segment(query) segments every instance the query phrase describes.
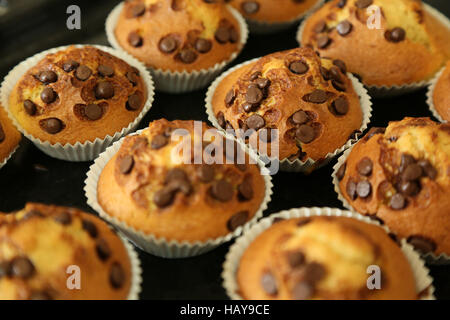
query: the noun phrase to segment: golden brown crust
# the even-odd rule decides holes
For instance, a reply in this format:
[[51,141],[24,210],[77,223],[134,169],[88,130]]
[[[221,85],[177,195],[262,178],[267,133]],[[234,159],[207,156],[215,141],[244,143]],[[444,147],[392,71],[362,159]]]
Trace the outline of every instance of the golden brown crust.
[[[82,48],[73,47],[48,55],[27,72],[17,83],[9,98],[9,108],[23,129],[34,137],[51,143],[72,144],[79,142],[93,141],[97,138],[103,139],[108,135],[113,135],[129,125],[138,116],[145,104],[148,94],[146,86],[138,71],[122,60],[93,47],[86,46]],[[57,94],[56,98],[52,103],[51,94],[46,97],[42,97],[44,90],[51,89]],[[115,73],[111,76],[108,69],[103,70],[102,65],[110,68]],[[49,81],[54,74],[58,77],[56,82]],[[135,98],[131,108],[128,103],[131,97]],[[66,64],[71,61],[76,61],[75,65],[71,67]],[[42,71],[53,72],[48,75],[42,75]],[[30,100],[33,104],[26,106],[26,100]],[[59,123],[54,121],[49,123],[49,119],[58,119]],[[93,104],[89,112],[87,107]],[[85,66],[90,69],[90,75]]]
[[[15,213],[0,216],[0,271],[9,270],[8,275],[0,274],[0,299],[56,299],[60,300],[101,299],[114,300],[127,298],[131,285],[131,265],[127,250],[118,236],[102,221],[94,216],[76,209],[30,203],[23,209]],[[81,289],[68,289],[68,284],[74,284],[69,277],[74,274],[72,270],[68,272],[70,266],[79,266]],[[113,281],[110,280],[114,272]],[[21,263],[17,262],[20,257]]]
[[[328,154],[343,146],[354,132],[360,129],[362,123],[363,115],[358,96],[353,87],[350,79],[329,59],[320,59],[310,48],[300,48],[272,54],[262,58],[256,62],[238,69],[229,75],[219,84],[214,93],[212,101],[213,113],[219,118],[222,113],[225,121],[220,125],[227,127],[231,126],[236,130],[241,129],[248,130],[248,119],[257,114],[264,119],[264,128],[278,129],[280,138],[279,147],[279,159],[289,158],[293,160],[298,158],[304,161],[309,158],[316,160],[323,159]],[[255,83],[251,78],[253,74],[261,72],[259,79],[270,79],[270,84],[260,105],[248,112],[244,109],[248,100],[247,95],[250,87]],[[302,122],[293,123],[293,115],[300,111],[308,113],[308,119],[303,124],[314,129],[314,137],[310,143],[307,139],[299,140],[297,132],[302,125]],[[306,98],[317,89],[327,96],[323,103],[312,103]],[[339,115],[333,110],[333,106],[339,97],[345,100],[347,105],[346,113]],[[308,70],[302,74],[296,74],[290,70],[291,63],[299,62],[308,64]],[[232,89],[236,96],[231,105],[226,104],[227,95]],[[345,87],[345,91],[337,90],[335,78]],[[272,149],[263,142],[259,142],[262,146],[266,145],[267,151]],[[327,75],[328,81],[324,77],[324,69]]]
[[[163,119],[152,122],[140,135],[127,137],[118,153],[109,161],[100,176],[97,190],[99,203],[106,212],[131,227],[144,233],[172,240],[193,242],[209,240],[224,236],[252,218],[260,207],[265,195],[265,184],[257,165],[247,163],[244,170],[235,164],[190,164],[180,163],[180,158],[172,157],[172,153],[179,144],[179,140],[171,141],[168,132],[178,129],[183,129],[192,134],[194,129],[194,121],[169,121]],[[219,201],[211,189],[221,180],[226,180],[226,186],[218,189],[224,197]],[[213,172],[204,182],[199,174],[201,167],[206,167]],[[210,128],[213,133],[218,134],[217,130],[209,127],[204,123],[198,122],[202,124],[199,128],[204,132]],[[159,149],[154,149],[153,145],[158,141],[164,140]],[[175,177],[174,170],[181,171],[182,177]],[[203,149],[209,144],[209,139],[205,139]],[[221,152],[217,151],[217,155],[222,159]],[[193,136],[199,136],[197,131]],[[246,186],[242,192],[241,186]],[[241,195],[246,194],[246,199]]]
[[18,145],[21,139],[21,133],[17,130],[8,116],[6,111],[0,104],[0,163],[4,161]]
[[[369,29],[367,21],[374,21],[367,12],[367,8],[358,9],[355,4],[355,0],[348,0],[343,8],[338,7],[339,0],[335,0],[326,4],[309,18],[305,26],[301,41],[303,46],[311,46],[318,50],[321,56],[344,60],[348,66],[349,71],[361,76],[364,84],[382,86],[403,85],[429,79],[438,71],[450,56],[450,31],[426,11],[420,1],[406,0],[372,0],[373,4],[381,8],[381,29]],[[395,28],[402,28],[406,35],[402,41],[401,31],[394,34],[401,41],[396,42],[387,40],[390,33]],[[346,26],[341,29],[337,26],[345,20],[351,24],[350,32]],[[326,36],[330,39],[327,45]],[[323,26],[322,22],[326,22],[326,27]],[[345,35],[340,35],[339,30]]]
[[[257,237],[246,250],[241,259],[237,273],[237,279],[241,296],[245,299],[257,300],[278,299],[282,300],[301,299],[366,299],[370,300],[383,299],[417,299],[413,274],[408,262],[398,246],[380,227],[349,218],[337,217],[313,217],[286,220],[277,222]],[[382,280],[380,290],[368,290],[367,285],[368,275],[367,268],[372,265],[380,267]]]
[[253,1],[243,0],[227,0],[231,5],[237,9],[247,18],[258,21],[274,23],[279,22],[288,22],[297,18],[312,8],[319,0],[306,0],[302,1],[290,0],[279,0],[275,1],[271,0],[257,0]]
[[[207,3],[202,0],[132,0],[125,3],[114,32],[118,42],[122,48],[143,62],[149,67],[165,70],[178,71],[189,71],[207,69],[230,58],[233,53],[237,52],[241,49],[240,36],[241,30],[238,22],[224,4],[220,2]],[[160,49],[161,40],[168,36],[176,42],[166,45],[166,53]],[[141,37],[133,38],[140,44],[131,45],[130,34],[137,34]],[[197,39],[202,39],[203,45],[197,50]],[[217,31],[221,30],[220,43],[217,39]],[[141,7],[145,3],[145,11],[135,9]],[[133,16],[137,12],[142,15]]]
[[449,95],[450,89],[450,62],[448,62],[443,72],[439,78],[436,84],[433,94],[433,101],[435,109],[439,114],[444,121],[450,121],[450,93]]
[[[391,122],[385,132],[381,130],[371,132],[356,145],[350,154],[341,172],[342,179],[339,184],[340,189],[343,196],[357,212],[367,215],[371,215],[383,221],[390,229],[401,237],[405,238],[420,250],[426,252],[431,251],[437,254],[444,253],[450,254],[450,241],[448,231],[450,227],[448,217],[450,204],[450,128],[448,124],[438,124],[426,118],[406,118],[399,122]],[[361,181],[368,181],[371,189],[369,196],[360,197],[353,187]],[[369,165],[362,163],[363,158],[369,158],[372,165],[372,170]]]

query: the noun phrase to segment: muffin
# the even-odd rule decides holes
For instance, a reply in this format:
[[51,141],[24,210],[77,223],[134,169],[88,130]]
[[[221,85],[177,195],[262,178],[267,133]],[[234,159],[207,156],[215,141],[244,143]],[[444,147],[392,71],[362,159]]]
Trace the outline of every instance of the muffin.
[[346,74],[346,66],[342,61],[321,58],[310,48],[298,48],[291,50],[272,54],[240,66],[217,80],[210,88],[207,106],[211,121],[222,128],[236,130],[238,137],[243,138],[247,135],[247,142],[259,150],[266,150],[271,157],[272,144],[276,144],[279,150],[278,155],[279,160],[299,161],[305,162],[308,158],[317,161],[325,159],[327,155],[344,146],[368,121],[368,110],[363,110],[359,97],[350,78]]
[[445,68],[437,80],[431,92],[431,103],[433,107],[433,112],[436,112],[439,118],[442,122],[446,122],[450,121],[450,94],[449,96],[450,88],[450,62],[448,62]]
[[[246,300],[304,300],[308,299],[343,300],[367,300],[417,299],[415,279],[408,261],[399,247],[381,227],[351,218],[332,216],[311,216],[284,220],[275,218],[274,224],[257,236],[245,250],[239,262],[236,277],[239,295]],[[369,277],[373,274],[368,271],[370,266],[378,266],[380,271],[380,289],[371,291],[368,287]]]
[[11,154],[18,146],[21,139],[21,135],[12,123],[7,114],[0,104],[0,168],[3,166]]
[[[125,138],[118,151],[107,163],[100,175],[97,185],[97,200],[107,219],[113,218],[126,226],[126,231],[145,235],[144,244],[151,237],[182,243],[202,243],[225,236],[238,231],[241,226],[261,215],[269,187],[256,164],[251,163],[248,155],[236,144],[228,144],[227,151],[219,149],[224,137],[216,130],[199,121],[169,121],[162,119],[151,123],[149,127],[138,134]],[[181,143],[175,137],[181,133],[190,135]],[[185,151],[179,150],[182,143]],[[206,156],[214,153],[214,158]]]
[[136,68],[131,66],[126,62],[108,53],[94,47],[87,46],[81,47],[72,46],[47,55],[25,73],[15,85],[9,96],[9,110],[23,130],[34,138],[54,144],[70,144],[92,142],[97,139],[103,139],[108,135],[113,135],[125,128],[137,118],[143,109],[149,96],[146,85]]
[[336,168],[335,179],[340,196],[350,206],[359,213],[369,216],[385,224],[400,237],[404,238],[422,253],[441,254],[450,254],[450,244],[448,232],[450,225],[448,217],[450,210],[450,124],[438,124],[427,118],[406,118],[398,122],[391,122],[386,129],[374,128],[352,149],[347,158],[343,157]]
[[[450,34],[449,30],[430,9],[419,1],[413,0],[334,0],[326,4],[312,15],[304,24],[299,40],[303,46],[309,46],[317,50],[323,56],[344,60],[350,72],[358,75],[367,86],[401,86],[429,80],[443,65],[450,56]],[[380,28],[376,29],[376,11],[370,10],[372,4],[380,8]]]
[[[111,300],[126,299],[130,293],[132,276],[131,262],[126,248],[120,238],[100,219],[76,209],[39,204],[29,203],[20,211],[0,216],[0,300],[24,300],[28,299],[37,300],[45,299],[66,300],[80,300],[103,299]],[[76,280],[77,274],[81,277]]]

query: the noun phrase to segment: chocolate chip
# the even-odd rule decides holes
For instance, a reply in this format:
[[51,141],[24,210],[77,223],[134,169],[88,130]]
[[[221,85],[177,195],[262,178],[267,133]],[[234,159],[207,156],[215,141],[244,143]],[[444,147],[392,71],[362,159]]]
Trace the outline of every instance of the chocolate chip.
[[223,179],[214,182],[211,189],[211,195],[216,199],[222,202],[226,202],[231,200],[234,194],[233,187],[230,183]]
[[196,52],[192,49],[188,48],[181,50],[178,56],[181,61],[182,62],[186,64],[190,64],[194,62],[197,58],[198,56]]
[[35,269],[35,268],[33,264],[28,258],[24,257],[15,257],[11,262],[11,276],[20,278],[25,279],[27,279],[34,275]]
[[261,280],[261,285],[264,291],[269,295],[274,296],[278,294],[277,282],[274,276],[270,271],[267,271],[262,275]]
[[264,97],[263,93],[259,87],[255,85],[250,85],[248,88],[246,95],[246,101],[251,104],[258,104],[262,101]]
[[236,43],[240,40],[240,36],[238,32],[235,27],[231,26],[229,30],[230,34],[230,43]]
[[178,47],[178,42],[175,36],[173,35],[169,35],[162,38],[159,43],[159,49],[164,53],[171,53],[175,51]]
[[25,214],[22,219],[25,220],[36,217],[41,218],[45,216],[38,210],[34,209],[32,209]]
[[406,34],[405,30],[399,27],[394,28],[394,29],[386,31],[385,36],[386,39],[391,42],[396,43],[400,42],[404,40],[405,40]]
[[320,264],[318,263],[313,262],[308,264],[305,267],[305,280],[310,283],[315,283],[321,280],[325,276],[326,272],[325,268]]
[[261,75],[262,77],[262,73],[258,71],[255,71],[257,72],[252,73],[249,79],[250,81],[254,81],[260,77]]
[[216,117],[218,124],[221,128],[225,128],[226,124],[226,122],[223,112],[218,112],[216,116]]
[[302,125],[296,130],[295,134],[296,138],[301,142],[305,144],[307,144],[311,142],[316,139],[316,134],[314,128],[308,125]]
[[105,261],[111,256],[111,250],[107,242],[103,239],[98,239],[96,245],[96,251],[98,256],[100,260]]
[[80,66],[76,69],[75,76],[78,80],[82,81],[86,81],[92,74],[92,72],[90,68],[86,66],[82,65],[83,66]]
[[143,3],[139,3],[131,8],[131,13],[133,17],[137,17],[142,16],[145,12],[145,4]]
[[227,94],[225,98],[225,102],[228,107],[232,105],[234,103],[236,96],[235,92],[232,88]]
[[290,71],[296,74],[300,75],[305,73],[309,70],[309,66],[305,63],[301,61],[295,61],[291,63],[290,62],[289,69]]
[[209,40],[201,38],[200,38],[196,40],[195,44],[195,48],[198,52],[202,53],[206,53],[210,51],[212,48],[212,42]]
[[260,78],[256,80],[255,79],[255,84],[262,90],[266,89],[270,86],[271,82],[269,79],[265,78]]
[[113,97],[114,95],[114,87],[112,83],[110,82],[104,81],[106,82],[101,82],[96,85],[95,90],[95,95],[97,99],[109,99]]
[[70,61],[65,62],[63,66],[63,70],[68,73],[74,70],[79,67],[80,64],[77,62],[73,60],[68,60]]
[[108,66],[104,65],[100,65],[98,68],[98,72],[101,76],[106,77],[112,77],[114,74],[114,69]]
[[401,181],[399,185],[399,190],[403,195],[408,196],[413,196],[417,195],[420,191],[420,186],[417,182],[413,181]]
[[294,251],[296,252],[289,252],[287,255],[287,259],[288,263],[291,268],[296,268],[301,266],[304,265],[304,264],[306,260],[305,256],[302,252],[298,251]]
[[346,86],[343,82],[335,81],[337,80],[332,80],[332,84],[335,89],[342,92],[346,91]]
[[415,163],[416,161],[413,156],[412,156],[408,154],[402,154],[401,159],[399,170],[401,172],[402,172],[411,164]]
[[121,158],[119,165],[119,169],[120,173],[125,174],[129,174],[132,170],[134,166],[134,160],[133,156],[129,155],[125,155],[125,156]]
[[167,184],[173,181],[178,180],[189,180],[185,171],[179,168],[173,168],[166,173],[166,175],[164,183]]
[[421,166],[427,177],[428,176],[431,180],[435,180],[438,174],[437,170],[435,169],[431,163],[427,160],[420,160],[418,163],[419,166]]
[[63,130],[64,126],[61,120],[60,120],[56,118],[47,118],[49,119],[44,119],[39,122],[41,128],[45,131],[50,134],[56,134]]
[[342,181],[342,179],[343,179],[345,175],[346,169],[347,164],[345,163],[341,165],[336,174],[337,179],[340,181]]
[[423,254],[424,254],[436,251],[436,245],[433,240],[420,236],[416,236],[415,235],[408,237],[407,242],[411,244],[416,250]]
[[405,181],[411,181],[418,180],[423,174],[423,170],[421,166],[415,163],[408,165],[402,174],[402,179]]
[[246,177],[242,183],[238,186],[238,190],[240,198],[244,200],[250,200],[253,198],[254,194],[252,183],[251,179]]
[[372,127],[367,134],[364,139],[367,141],[367,140],[371,139],[374,135],[379,134],[384,134],[385,132],[385,128],[377,127]]
[[25,100],[23,106],[24,104],[24,108],[27,114],[31,116],[35,115],[37,111],[37,108],[35,104],[30,100]]
[[265,122],[264,118],[257,114],[253,114],[253,115],[249,117],[246,121],[248,128],[256,130],[256,131],[264,127],[265,123]]
[[347,1],[348,0],[341,0],[337,3],[337,7],[342,8],[346,5]]
[[56,73],[52,71],[43,71],[39,73],[38,77],[39,81],[45,84],[53,83],[57,81],[58,79],[58,77]]
[[154,203],[160,208],[163,208],[169,206],[173,202],[175,194],[174,190],[168,187],[165,187],[154,193],[153,199]]
[[97,120],[101,118],[103,113],[102,107],[96,104],[88,104],[85,108],[85,114],[88,119],[93,121]]
[[139,94],[133,94],[129,96],[127,101],[126,108],[129,110],[134,111],[139,110],[142,104],[142,100]]
[[356,189],[356,184],[353,180],[349,180],[347,183],[346,187],[346,191],[348,196],[352,201],[356,200],[357,196]]
[[1,262],[0,263],[0,278],[9,276],[11,272],[11,264],[9,262],[5,261]]
[[243,225],[247,222],[249,216],[249,212],[247,211],[240,211],[232,216],[228,221],[227,223],[227,227],[229,231],[233,231],[237,229],[239,227]]
[[127,79],[134,85],[132,86],[136,86],[138,83],[139,79],[138,75],[134,72],[130,71],[129,70],[126,74]]
[[390,201],[390,207],[395,210],[401,210],[405,208],[406,204],[406,200],[403,195],[402,195],[398,193],[393,196],[392,197]]
[[254,14],[259,11],[260,7],[259,3],[255,1],[245,1],[241,4],[241,8],[245,14],[250,14],[248,15]]
[[345,115],[348,113],[349,109],[349,103],[346,97],[339,97],[332,103],[333,111],[338,115]]
[[57,95],[55,91],[52,88],[48,87],[42,91],[40,96],[42,101],[47,104],[49,104],[55,101],[57,97]]
[[250,104],[251,103],[248,103],[244,104],[243,108],[246,113],[249,113],[254,111],[258,109],[258,105]]
[[318,48],[323,49],[324,49],[330,45],[332,41],[328,36],[327,34],[320,34],[317,38],[317,44]]
[[333,60],[333,65],[337,66],[343,74],[346,74],[347,72],[347,68],[345,62],[341,60],[337,59],[335,60]]
[[312,92],[304,96],[303,99],[304,101],[312,103],[319,104],[325,103],[328,99],[328,95],[327,92],[324,91],[319,89],[317,89]]
[[355,2],[355,6],[360,9],[363,9],[369,7],[373,2],[373,0],[358,0]]
[[196,171],[197,176],[201,182],[205,183],[209,183],[210,182],[214,179],[215,173],[214,167],[212,165],[202,164],[204,165],[199,166]]
[[63,225],[68,225],[71,223],[72,219],[71,215],[67,212],[61,212],[54,216],[53,220]]
[[143,42],[143,40],[141,36],[137,33],[135,32],[131,32],[128,37],[128,41],[130,45],[134,47],[138,47],[142,46]]
[[345,36],[347,35],[351,32],[352,28],[352,24],[349,21],[345,20],[341,22],[336,26],[337,33],[338,32],[341,36]]
[[321,33],[325,31],[327,27],[327,25],[325,21],[322,20],[320,21],[314,26],[313,31],[316,33]]
[[369,181],[361,181],[357,184],[356,191],[357,195],[361,198],[366,198],[370,195],[372,191],[372,187]]
[[88,220],[82,220],[82,226],[83,230],[84,230],[91,236],[89,237],[96,238],[98,234],[98,233],[96,225],[92,222]]
[[168,141],[167,137],[161,134],[160,134],[158,135],[157,135],[152,139],[151,146],[152,149],[157,150],[167,145],[169,141]]
[[292,290],[292,298],[295,300],[304,300],[308,299],[312,297],[314,293],[314,289],[313,285],[307,282],[303,281],[301,281],[294,286]]
[[115,262],[111,265],[109,280],[110,280],[110,282],[111,286],[116,289],[119,289],[124,285],[125,281],[125,273],[122,267],[119,263]]
[[362,158],[357,165],[357,170],[360,175],[365,176],[370,176],[372,173],[373,167],[373,163],[371,159],[367,157]]
[[215,33],[215,38],[219,43],[224,44],[230,41],[231,36],[230,31],[230,29],[224,26],[220,26]]
[[310,119],[308,115],[305,111],[300,110],[293,114],[292,119],[293,123],[296,124],[304,124],[311,120]]

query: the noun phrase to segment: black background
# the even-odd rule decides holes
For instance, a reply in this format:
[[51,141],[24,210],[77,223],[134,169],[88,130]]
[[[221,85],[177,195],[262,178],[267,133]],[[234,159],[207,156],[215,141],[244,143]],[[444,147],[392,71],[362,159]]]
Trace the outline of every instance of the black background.
[[[4,77],[10,69],[29,56],[52,47],[77,43],[98,44],[107,45],[104,27],[105,17],[120,0],[10,0],[9,12],[0,18],[0,80]],[[61,161],[47,157],[24,138],[20,148],[4,168],[0,170],[0,211],[8,212],[22,208],[26,202],[30,201],[77,207],[93,213],[92,209],[87,205],[83,190],[85,177],[91,163],[74,163]],[[143,290],[140,297],[144,299],[226,299],[227,297],[222,287],[221,273],[225,255],[229,247],[228,243],[207,254],[197,257],[179,260],[169,260],[158,258],[141,251],[139,253],[144,272]],[[308,176],[292,173],[280,173],[273,177],[274,193],[266,215],[290,208],[319,206],[342,207],[335,194],[331,180],[332,164],[315,172]],[[153,106],[150,111],[141,123],[140,128],[146,127],[150,121],[161,118],[172,119],[192,119],[208,121],[204,108],[205,89],[195,92],[179,95],[171,95],[157,92]],[[432,116],[426,105],[426,89],[409,95],[392,99],[374,100],[371,126],[386,126],[390,120],[399,120],[406,116]],[[245,48],[235,64],[276,51],[297,47],[295,39],[296,27],[287,31],[269,36],[251,36]],[[438,299],[450,299],[450,266],[430,266]],[[71,31],[66,28],[66,7],[72,4],[79,4],[82,12],[82,30]],[[450,17],[450,2],[446,0],[426,1]]]

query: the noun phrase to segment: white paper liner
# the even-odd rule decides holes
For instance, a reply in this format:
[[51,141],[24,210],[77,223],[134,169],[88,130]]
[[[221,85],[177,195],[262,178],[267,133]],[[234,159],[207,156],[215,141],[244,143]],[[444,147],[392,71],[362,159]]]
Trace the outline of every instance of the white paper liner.
[[142,279],[142,273],[141,264],[137,253],[133,246],[131,245],[125,237],[120,234],[118,234],[127,251],[130,260],[131,268],[131,284],[129,293],[126,300],[139,300],[139,295],[141,291]]
[[[280,212],[263,219],[257,224],[250,228],[246,228],[243,235],[232,245],[226,257],[223,267],[222,277],[223,281],[223,285],[229,297],[234,300],[243,300],[239,293],[239,287],[236,279],[236,275],[239,265],[242,256],[248,247],[258,236],[272,225],[275,218],[289,219],[294,218],[318,216],[332,216],[353,218],[361,221],[379,226],[387,232],[390,232],[386,227],[380,226],[378,222],[370,219],[359,214],[348,211],[344,211],[333,208],[300,208]],[[409,262],[415,278],[416,284],[416,290],[418,294],[425,290],[427,293],[420,297],[421,300],[435,300],[434,291],[433,280],[429,274],[429,270],[426,267],[424,262],[411,246],[403,240],[401,249]]]
[[271,34],[279,32],[288,29],[303,19],[303,18],[308,16],[314,12],[318,9],[324,4],[325,0],[318,0],[311,8],[306,11],[302,13],[297,17],[289,21],[283,22],[267,22],[246,18],[249,28],[251,34],[256,34],[260,35],[267,34]]
[[[342,193],[339,186],[339,181],[337,177],[337,172],[342,165],[347,161],[347,159],[353,148],[353,147],[344,152],[339,158],[337,162],[333,168],[332,180],[334,187],[334,189],[338,196],[338,198],[342,203],[345,208],[353,212],[358,213],[350,204],[345,198]],[[426,254],[422,254],[422,256],[429,264],[438,265],[446,265],[450,264],[450,256],[444,253],[437,256],[433,253],[428,253]]]
[[[220,62],[210,68],[191,72],[183,71],[182,72],[166,70],[156,69],[149,67],[148,68],[154,78],[156,89],[163,92],[172,93],[182,93],[189,92],[206,87],[222,70],[238,56],[247,42],[249,31],[245,20],[239,12],[230,6],[226,5],[234,17],[238,21],[240,28],[240,36],[241,34],[240,44],[238,51],[233,53],[228,60]],[[120,2],[110,13],[107,18],[105,27],[108,40],[113,47],[120,50],[125,51],[120,45],[117,40],[114,32],[124,5],[124,2]]]
[[[370,95],[375,98],[386,98],[399,96],[407,94],[424,88],[428,86],[431,80],[426,80],[418,82],[402,85],[385,86],[369,85],[364,84],[367,88]],[[429,5],[425,3],[423,3],[425,10],[430,14],[437,19],[450,30],[450,20],[444,15],[436,9]],[[301,47],[301,41],[303,34],[308,18],[307,16],[298,28],[296,39]]]
[[61,51],[71,46],[63,46],[44,51],[29,58],[17,65],[5,78],[2,84],[0,94],[1,102],[14,124],[23,135],[30,140],[42,151],[48,155],[58,159],[76,162],[93,160],[111,144],[127,134],[135,130],[142,119],[150,109],[152,105],[154,97],[154,88],[152,78],[146,68],[138,61],[126,53],[106,46],[90,45],[75,45],[75,47],[80,48],[87,46],[91,46],[101,50],[123,60],[130,65],[137,68],[146,86],[148,98],[140,114],[126,127],[112,136],[108,135],[102,139],[98,138],[93,141],[95,142],[87,141],[83,143],[78,142],[73,145],[68,143],[63,145],[60,143],[52,144],[48,141],[43,141],[34,137],[26,131],[19,123],[9,109],[9,97],[16,84],[26,72],[32,68],[47,55]]
[[[165,258],[181,258],[197,256],[212,250],[224,243],[240,235],[244,227],[255,224],[263,215],[271,199],[273,183],[268,171],[253,151],[244,146],[231,136],[222,134],[226,137],[235,141],[254,159],[258,161],[265,183],[265,195],[260,207],[251,220],[244,225],[239,227],[233,232],[221,237],[202,242],[198,241],[194,242],[168,240],[162,237],[160,238],[150,234],[146,234],[129,226],[124,222],[106,213],[98,202],[97,195],[97,187],[100,176],[103,169],[112,157],[119,151],[124,139],[115,143],[97,158],[87,174],[84,189],[88,205],[98,212],[101,217],[120,229],[123,234],[138,247],[147,252],[154,255]],[[139,134],[144,130],[140,130],[134,134]]]
[[4,166],[5,166],[8,161],[10,160],[13,155],[17,150],[19,147],[19,146],[18,144],[5,159],[1,162],[0,163],[0,169]]
[[434,103],[434,92],[436,85],[444,71],[446,67],[444,67],[440,70],[432,81],[428,88],[427,95],[427,103],[429,107],[430,110],[435,118],[442,123],[448,122],[442,118],[442,117],[436,109]]
[[[301,172],[307,174],[328,164],[336,156],[352,146],[358,141],[359,137],[368,127],[372,113],[372,105],[371,98],[364,87],[357,78],[347,72],[347,76],[351,79],[353,87],[360,99],[360,103],[363,114],[362,124],[359,130],[355,137],[347,141],[344,145],[333,152],[326,155],[325,158],[319,161],[315,161],[309,158],[304,162],[299,159],[292,161],[286,158],[286,159],[280,161],[276,159],[270,158],[266,155],[259,155],[263,162],[266,163],[270,161],[279,161],[279,167],[281,171],[290,172]],[[261,58],[256,58],[238,65],[230,69],[217,78],[211,85],[208,90],[206,95],[205,102],[206,112],[208,116],[208,120],[218,129],[224,131],[224,130],[218,123],[213,110],[212,102],[215,91],[218,85],[230,74],[236,70],[244,66],[258,61]]]

